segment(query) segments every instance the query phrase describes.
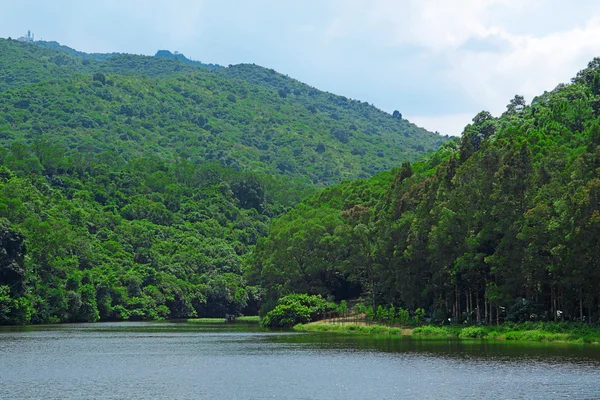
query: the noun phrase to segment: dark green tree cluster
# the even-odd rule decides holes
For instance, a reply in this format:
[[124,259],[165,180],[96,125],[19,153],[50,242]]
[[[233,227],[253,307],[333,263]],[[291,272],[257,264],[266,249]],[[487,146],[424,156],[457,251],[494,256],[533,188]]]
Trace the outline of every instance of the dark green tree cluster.
[[[256,313],[261,291],[248,285],[242,275],[242,258],[268,230],[270,218],[285,211],[289,204],[284,202],[299,196],[284,178],[237,171],[212,165],[197,166],[181,158],[170,164],[155,157],[138,158],[118,165],[109,155],[69,157],[61,147],[38,136],[30,146],[16,143],[0,156],[0,221],[5,228],[0,228],[0,254],[6,255],[6,263],[0,256],[0,323],[45,323],[49,322],[175,318],[199,316],[215,317],[227,314]],[[14,236],[3,237],[6,227]],[[268,195],[277,190],[277,196]]]
[[521,96],[516,96],[498,119],[485,112],[479,113],[465,129],[461,139],[447,144],[425,159],[412,165],[407,162],[394,172],[395,178],[380,182],[381,176],[370,180],[339,185],[312,196],[275,222],[267,239],[260,239],[252,258],[251,281],[264,286],[266,295],[273,298],[292,292],[334,295],[338,300],[356,296],[356,291],[339,291],[343,288],[359,285],[358,292],[369,299],[372,310],[392,305],[413,310],[423,308],[434,321],[464,321],[486,323],[533,320],[563,320],[600,321],[600,72],[598,59],[594,61],[570,83],[537,97],[527,106]]

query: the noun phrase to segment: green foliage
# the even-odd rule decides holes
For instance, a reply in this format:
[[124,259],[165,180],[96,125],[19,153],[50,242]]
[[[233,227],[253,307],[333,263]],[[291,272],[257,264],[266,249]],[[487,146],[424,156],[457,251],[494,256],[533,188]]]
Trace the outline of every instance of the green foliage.
[[404,330],[377,325],[331,324],[311,324],[305,325],[301,324],[295,325],[293,330],[309,332],[330,332],[365,335],[408,335],[419,338],[444,338],[449,337],[465,339],[485,339],[521,341],[556,342],[585,343],[600,343],[600,331],[585,324],[569,323],[556,324],[552,323],[540,323],[532,324],[525,323],[523,324],[506,324],[492,327],[478,326],[448,326],[442,327],[427,325],[409,330]]
[[279,299],[278,303],[274,309],[268,312],[261,322],[263,327],[280,328],[292,327],[296,325],[318,320],[322,318],[326,312],[330,312],[336,309],[335,305],[328,302],[319,296],[303,294],[290,294]]
[[417,327],[412,331],[411,335],[416,336],[428,336],[439,337],[454,336],[458,336],[458,332],[461,330],[456,328],[452,329],[448,327],[440,327],[428,325],[427,326]]
[[311,311],[309,316],[311,320],[315,321],[323,318],[324,314],[337,308],[334,304],[327,301],[320,296],[304,294],[290,294],[280,298],[277,305],[288,305],[297,303],[308,308]]
[[383,335],[396,336],[404,334],[400,328],[391,328],[386,326],[376,325],[343,325],[321,324],[311,324],[307,325],[299,324],[294,326],[294,330],[308,332],[331,332],[351,334],[370,335]]
[[[189,323],[230,323],[226,318],[194,318],[186,320]],[[235,318],[235,323],[259,323],[261,319],[259,316],[239,316]]]
[[[180,318],[202,316],[238,315],[247,308],[256,311],[261,292],[246,284],[242,276],[242,259],[258,238],[267,232],[269,218],[252,208],[242,208],[233,194],[221,188],[238,179],[236,172],[195,166],[187,168],[195,176],[210,171],[212,178],[208,181],[194,180],[187,182],[178,165],[162,166],[153,159],[139,159],[120,167],[100,165],[81,175],[65,172],[42,177],[4,168],[0,185],[0,217],[10,222],[12,227],[22,233],[28,254],[22,267],[0,267],[0,285],[9,284],[16,290],[3,300],[4,308],[0,323],[80,321]],[[281,205],[264,201],[265,210],[282,209]],[[16,291],[22,283],[26,286],[28,294],[24,297]],[[66,165],[72,163],[72,158],[64,157]]]
[[0,288],[0,325],[21,325],[29,323],[31,320],[32,306],[30,300],[26,297],[20,297],[14,298],[11,296],[10,289],[7,285],[2,285]]
[[397,316],[395,320],[395,322],[400,323],[398,324],[404,325],[408,324],[410,319],[409,312],[408,310],[400,308],[397,312]]
[[338,311],[341,315],[345,315],[346,314],[348,310],[348,306],[346,301],[344,300],[342,300],[339,305],[338,307]]
[[285,304],[279,304],[265,316],[261,322],[261,326],[273,328],[285,328],[292,327],[300,323],[306,323],[310,321],[310,309],[296,302],[297,303]]
[[[39,135],[52,136],[52,144],[61,143],[68,153],[111,157],[118,153],[117,162],[152,154],[171,162],[180,157],[193,164],[212,162],[239,170],[284,175],[307,187],[328,185],[352,178],[368,177],[406,159],[413,159],[440,146],[446,139],[417,127],[405,120],[397,121],[389,115],[367,104],[322,92],[270,70],[252,65],[242,65],[216,69],[168,58],[116,54],[109,57],[84,57],[84,53],[70,52],[52,45],[48,48],[0,39],[0,74],[10,75],[0,81],[0,103],[4,104],[0,121],[0,144],[8,146],[16,141],[28,142]],[[58,65],[45,61],[46,57],[64,60]],[[289,94],[282,98],[277,91],[289,87]]]
[[487,336],[487,332],[484,328],[475,326],[470,326],[472,327],[468,327],[461,330],[458,336],[461,338],[482,338]]
[[469,326],[465,327],[455,326],[438,327],[432,326],[426,326],[415,328],[410,335],[417,336],[431,336],[444,337],[449,336],[467,339],[472,339],[476,338],[483,339],[530,341],[559,342],[590,343],[600,343],[600,334],[597,327],[591,327],[587,324],[569,323],[545,323],[541,322],[535,323],[528,322],[520,324],[509,323],[498,326],[491,327],[479,326]]
[[[163,51],[152,57],[118,54],[86,54],[52,42],[23,43],[0,39],[0,218],[23,235],[29,256],[19,263],[18,280],[10,270],[0,285],[10,287],[9,293],[2,292],[1,324],[209,317],[257,313],[266,295],[259,285],[247,282],[243,265],[256,243],[268,233],[271,218],[282,214],[317,188],[349,178],[365,177],[433,149],[446,140],[404,121],[393,121],[391,116],[369,105],[319,91],[273,71],[256,66],[243,65],[226,68],[191,61],[181,55]],[[283,291],[269,291],[267,300],[275,301]],[[310,236],[299,235],[292,240],[310,244]],[[319,312],[311,305],[310,318],[317,318]]]
[[[285,215],[275,220],[269,236],[258,243],[252,258],[251,280],[263,286],[268,294],[283,291],[303,291],[333,296],[338,300],[365,297],[368,303],[362,312],[369,320],[390,321],[390,304],[402,321],[408,319],[402,310],[408,310],[412,323],[420,323],[426,316],[439,323],[468,323],[497,324],[506,321],[600,321],[600,260],[597,255],[600,244],[600,120],[599,63],[596,59],[570,83],[536,98],[527,106],[522,96],[514,96],[502,117],[495,118],[485,111],[477,114],[465,129],[462,138],[445,144],[435,153],[413,164],[406,163],[388,175],[379,175],[366,181],[346,182],[314,194]],[[464,335],[481,335],[474,331]]]

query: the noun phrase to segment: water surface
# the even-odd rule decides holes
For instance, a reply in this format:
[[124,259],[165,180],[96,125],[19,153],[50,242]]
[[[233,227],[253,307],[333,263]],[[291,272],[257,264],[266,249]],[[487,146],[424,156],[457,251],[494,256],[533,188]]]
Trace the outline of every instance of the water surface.
[[25,327],[0,329],[0,399],[341,399],[555,399],[600,399],[600,346],[500,342],[476,340],[470,341],[350,336],[335,334],[276,332],[261,331],[256,325],[199,324],[195,323],[99,323]]

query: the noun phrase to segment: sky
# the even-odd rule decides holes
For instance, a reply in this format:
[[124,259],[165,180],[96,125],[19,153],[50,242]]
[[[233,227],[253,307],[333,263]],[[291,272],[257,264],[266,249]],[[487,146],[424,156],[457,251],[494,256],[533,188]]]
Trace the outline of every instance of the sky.
[[463,129],[479,111],[486,110],[498,117],[517,93],[528,100],[567,82],[593,58],[600,55],[600,0],[305,0],[301,1],[265,0],[31,0],[4,2],[0,16],[0,37],[19,37],[31,30],[37,39],[52,40],[84,52],[116,52],[152,55],[159,49],[177,50],[193,60],[224,65],[243,63],[253,63],[274,69],[322,90],[370,103],[388,112],[399,110],[405,118],[429,130],[451,135],[460,135]]

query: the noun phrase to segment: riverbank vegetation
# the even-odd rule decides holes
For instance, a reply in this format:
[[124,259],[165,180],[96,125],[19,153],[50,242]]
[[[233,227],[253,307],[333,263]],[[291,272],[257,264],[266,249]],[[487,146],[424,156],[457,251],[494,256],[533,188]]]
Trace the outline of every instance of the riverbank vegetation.
[[229,318],[225,317],[226,318],[195,318],[187,319],[187,323],[248,323],[257,324],[261,321],[259,316],[235,316],[237,317],[230,316]]
[[363,324],[359,325],[353,323],[324,321],[323,323],[298,324],[294,326],[294,330],[305,332],[333,332],[351,334],[380,335],[409,335],[413,337],[443,338],[447,337],[465,339],[482,339],[516,341],[556,342],[600,344],[600,328],[583,323],[572,323],[532,322],[517,324],[511,323],[489,326],[463,326],[459,325],[443,326],[426,325],[412,328],[393,327],[393,326]]

